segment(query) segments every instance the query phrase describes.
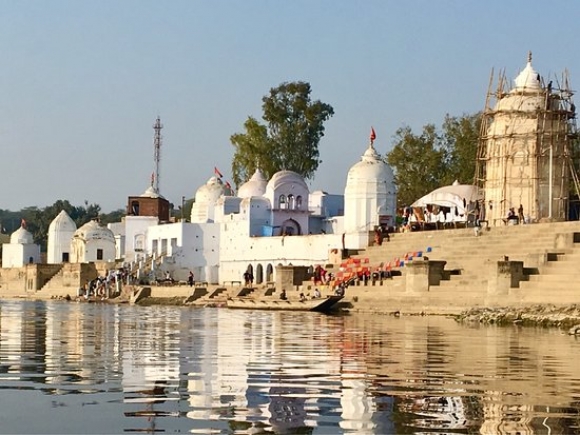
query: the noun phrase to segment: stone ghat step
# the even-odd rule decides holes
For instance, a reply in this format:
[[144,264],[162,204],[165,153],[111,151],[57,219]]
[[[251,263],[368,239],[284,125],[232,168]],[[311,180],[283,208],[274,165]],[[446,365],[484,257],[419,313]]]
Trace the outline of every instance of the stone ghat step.
[[547,288],[543,288],[536,291],[532,291],[528,289],[519,293],[518,298],[521,302],[539,304],[546,304],[546,293],[548,290],[553,297],[550,301],[555,304],[576,304],[580,303],[580,297],[577,293],[551,290]]
[[[440,239],[442,238],[456,242],[470,241],[476,239],[500,240],[504,238],[519,238],[540,239],[553,237],[561,232],[555,231],[545,232],[537,231],[539,232],[532,231],[512,232],[504,233],[489,231],[480,231],[479,236],[475,237],[475,231],[471,230],[462,234],[456,234],[446,231],[439,231],[425,232],[420,236],[415,237],[404,235],[406,234],[391,236],[389,241],[385,241],[382,243],[417,243]],[[576,231],[570,231],[565,234],[571,234]]]
[[534,290],[538,290],[554,292],[573,292],[580,300],[580,293],[576,287],[575,282],[553,281],[523,281],[519,283],[521,289],[527,291]]
[[372,250],[363,252],[351,257],[360,259],[371,258],[375,258],[394,255],[401,256],[408,254],[421,253],[421,256],[448,255],[475,255],[505,253],[519,253],[524,254],[537,253],[572,254],[576,253],[570,249],[562,248],[556,248],[550,245],[533,242],[530,243],[520,242],[519,243],[505,244],[494,246],[486,246],[478,247],[466,245],[467,246],[442,246],[438,245],[432,246],[410,248],[410,247],[394,249]]
[[555,239],[530,239],[526,238],[522,239],[501,239],[495,242],[489,241],[483,241],[479,238],[474,238],[472,242],[459,243],[447,240],[428,241],[418,244],[400,244],[400,245],[388,243],[381,246],[372,246],[357,254],[356,257],[362,257],[374,254],[374,253],[426,251],[430,248],[432,251],[441,250],[452,250],[466,252],[474,250],[495,250],[526,249],[538,249],[555,252],[565,249],[557,245]]
[[553,274],[544,273],[537,275],[530,275],[528,278],[528,282],[533,282],[558,283],[558,282],[571,284],[580,282],[580,272],[575,272],[568,270],[567,273],[563,273]]
[[[572,232],[577,230],[580,231],[580,221],[569,221],[565,222],[556,222],[541,224],[518,225],[510,226],[482,226],[483,231],[490,233],[504,233],[511,234],[536,232],[541,233],[559,231],[568,231]],[[417,237],[421,234],[428,233],[446,232],[451,236],[460,236],[473,231],[473,227],[470,226],[466,228],[450,228],[435,230],[414,231],[403,233],[398,232],[391,234],[391,237],[398,237],[402,236],[407,237]]]
[[556,262],[550,262],[543,265],[539,268],[542,274],[560,274],[566,271],[570,271],[572,273],[579,269],[577,261],[565,261],[561,260]]
[[488,280],[481,277],[470,279],[458,279],[444,280],[440,281],[439,286],[431,286],[430,288],[436,289],[438,288],[449,288],[453,287],[454,288],[458,287],[467,288],[479,288],[483,286],[487,286]]
[[536,250],[556,252],[570,252],[571,248],[557,248],[554,239],[545,240],[531,239],[514,240],[512,239],[503,239],[494,243],[487,241],[482,241],[478,238],[474,238],[474,241],[469,243],[456,243],[442,240],[435,243],[427,242],[421,244],[407,245],[397,245],[388,243],[381,246],[374,246],[367,249],[354,256],[359,258],[386,253],[402,253],[420,251],[426,252],[429,247],[432,251],[459,252],[468,252],[476,250],[483,251],[518,250]]
[[363,260],[368,259],[371,261],[384,258],[403,257],[408,254],[412,255],[421,252],[421,256],[427,256],[431,259],[446,257],[452,257],[457,258],[473,256],[489,256],[518,255],[524,257],[530,254],[565,254],[560,258],[565,259],[567,255],[577,255],[580,259],[580,255],[570,249],[559,249],[536,243],[520,243],[516,245],[510,245],[491,247],[474,248],[472,247],[431,247],[431,252],[427,252],[427,249],[407,250],[399,250],[369,251],[352,257]]

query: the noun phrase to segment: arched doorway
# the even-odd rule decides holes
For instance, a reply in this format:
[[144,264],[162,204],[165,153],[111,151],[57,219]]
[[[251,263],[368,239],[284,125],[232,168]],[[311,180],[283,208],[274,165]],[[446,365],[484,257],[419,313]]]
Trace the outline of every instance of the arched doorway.
[[301,230],[300,226],[296,220],[292,219],[288,219],[283,222],[281,226],[281,230],[283,235],[301,235]]
[[256,268],[256,277],[255,275],[256,284],[260,284],[263,283],[263,268],[261,264],[258,264]]
[[266,268],[266,278],[265,276],[266,282],[272,282],[274,277],[273,276],[273,268],[272,264],[268,264]]
[[244,273],[243,272],[243,277],[245,285],[252,285],[255,279],[253,266],[249,263]]

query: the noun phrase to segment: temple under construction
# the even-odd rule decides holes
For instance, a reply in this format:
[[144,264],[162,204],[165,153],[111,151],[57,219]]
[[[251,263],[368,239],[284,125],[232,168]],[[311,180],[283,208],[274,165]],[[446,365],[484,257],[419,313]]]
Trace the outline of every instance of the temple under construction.
[[506,218],[510,208],[523,209],[525,222],[533,222],[568,219],[571,197],[574,192],[578,193],[578,178],[574,163],[577,144],[576,111],[568,81],[568,75],[565,71],[561,77],[546,82],[532,67],[532,56],[529,52],[527,65],[515,79],[514,87],[510,88],[504,72],[500,72],[494,87],[495,76],[492,70],[483,116],[476,163],[475,184],[483,190],[485,219],[491,225],[496,225]]

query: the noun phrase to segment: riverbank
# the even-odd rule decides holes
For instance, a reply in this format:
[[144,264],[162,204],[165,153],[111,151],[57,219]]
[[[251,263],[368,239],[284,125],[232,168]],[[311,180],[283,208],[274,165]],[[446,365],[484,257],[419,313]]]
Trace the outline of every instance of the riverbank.
[[453,317],[460,323],[470,323],[493,324],[503,326],[510,325],[550,327],[556,327],[562,329],[572,329],[577,330],[580,323],[580,305],[574,304],[561,306],[550,304],[525,307],[473,308]]

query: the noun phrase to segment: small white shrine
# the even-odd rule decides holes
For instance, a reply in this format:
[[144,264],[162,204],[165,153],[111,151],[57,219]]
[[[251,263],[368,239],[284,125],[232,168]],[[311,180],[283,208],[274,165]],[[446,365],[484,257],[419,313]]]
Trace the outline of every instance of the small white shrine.
[[23,220],[21,227],[12,234],[10,238],[10,243],[3,244],[2,249],[2,267],[5,268],[22,267],[27,264],[40,263],[40,246],[34,243],[33,235],[26,229],[26,223]]

